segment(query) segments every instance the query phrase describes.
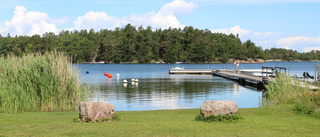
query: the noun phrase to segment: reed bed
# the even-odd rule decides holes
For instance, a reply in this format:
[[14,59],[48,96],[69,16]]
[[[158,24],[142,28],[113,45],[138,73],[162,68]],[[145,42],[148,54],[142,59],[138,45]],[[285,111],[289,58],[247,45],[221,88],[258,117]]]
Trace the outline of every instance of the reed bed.
[[80,101],[85,101],[88,97],[89,93],[85,84],[81,85],[79,81],[79,74],[76,68],[72,66],[71,61],[67,56],[60,52],[48,52],[44,54],[36,53],[27,54],[20,57],[12,55],[0,58],[0,112],[9,113],[31,111],[75,111]]
[[315,92],[309,89],[310,84],[306,82],[302,84],[301,83],[300,81],[294,79],[283,74],[281,74],[276,78],[276,82],[270,82],[266,87],[267,91],[267,95],[263,102],[262,101],[262,106],[266,107],[271,106],[288,105],[292,105],[294,110],[307,114],[310,114],[315,112],[319,113],[320,103],[320,94],[319,92]]

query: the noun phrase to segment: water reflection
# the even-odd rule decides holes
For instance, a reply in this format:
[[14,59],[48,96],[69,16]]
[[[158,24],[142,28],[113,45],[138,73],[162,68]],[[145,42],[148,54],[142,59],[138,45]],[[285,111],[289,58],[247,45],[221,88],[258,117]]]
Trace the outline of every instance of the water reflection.
[[127,83],[123,83],[123,85],[126,89],[127,86]]
[[[244,108],[259,107],[259,99],[262,93],[255,88],[248,86],[240,85],[236,82],[213,76],[193,75],[169,75],[168,70],[173,67],[173,64],[74,64],[80,69],[80,76],[84,82],[95,87],[99,84],[99,94],[94,95],[94,101],[102,101],[111,103],[115,105],[117,111],[142,110],[163,109],[186,108],[199,108],[203,101],[208,100],[232,100],[236,102],[240,108]],[[298,74],[302,75],[303,71],[314,75],[315,66],[319,62],[266,62],[268,63],[242,64],[237,69],[261,69],[262,66],[269,67],[273,67],[278,66],[287,68],[291,74]],[[183,64],[180,66],[189,69],[235,69],[233,63],[228,63],[224,64],[221,63],[217,64]],[[109,79],[102,74],[107,73],[114,75],[119,74],[121,75],[117,78]],[[131,83],[132,78],[139,78],[139,84]],[[124,79],[128,80],[127,84],[122,83]],[[90,71],[90,74],[86,74],[86,71]]]
[[[108,79],[105,84],[100,85],[100,98],[103,98],[106,102],[114,104],[118,111],[127,110],[143,110],[166,109],[189,108],[199,108],[202,103],[206,100],[232,100],[236,101],[240,107],[258,107],[257,101],[261,95],[261,93],[241,86],[235,82],[230,81],[222,78],[209,76],[178,76],[180,77],[166,78],[143,78],[139,80],[139,83],[135,82],[121,83],[122,79],[116,79],[113,81]],[[246,95],[250,91],[250,99]],[[245,103],[241,102],[237,102],[237,100],[245,101]]]
[[233,85],[234,89],[233,90],[233,95],[239,97],[240,97],[240,95],[239,91],[240,85],[235,83]]

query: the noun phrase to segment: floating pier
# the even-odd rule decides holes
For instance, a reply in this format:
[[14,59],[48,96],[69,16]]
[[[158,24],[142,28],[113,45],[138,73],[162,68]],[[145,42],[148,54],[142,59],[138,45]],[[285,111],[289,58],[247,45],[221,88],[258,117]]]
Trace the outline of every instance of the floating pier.
[[255,69],[235,70],[222,70],[202,69],[170,69],[169,72],[169,74],[191,74],[210,75],[219,76],[225,78],[237,81],[241,84],[248,84],[257,87],[261,87],[270,80],[273,78],[263,78],[262,75],[263,74],[261,69]]
[[[237,81],[241,84],[246,85],[250,85],[259,88],[263,88],[263,84],[267,84],[269,80],[274,80],[274,78],[268,77],[262,77],[262,71],[260,70],[261,71],[256,70],[252,71],[248,70],[213,70],[213,75],[215,76],[219,76],[228,79],[232,80]],[[247,74],[250,73],[251,73],[251,75]],[[259,75],[260,73],[260,77]]]
[[299,81],[297,84],[297,82],[293,80],[291,83],[292,83],[292,85],[298,86],[304,88],[309,88],[311,90],[315,91],[319,91],[320,89],[320,87],[319,86],[315,86],[310,83],[309,83],[306,81]]
[[[203,69],[171,69],[169,70],[169,74],[191,74],[210,75],[217,76],[236,81],[240,83],[240,84],[253,86],[259,88],[257,89],[262,89],[264,88],[264,84],[266,84],[270,81],[275,81],[275,78],[278,72],[286,73],[286,68],[278,67],[273,68],[271,67],[262,67],[262,69],[245,69],[233,70],[225,69],[221,70]],[[307,87],[313,90],[319,90],[320,88],[316,86],[310,85]],[[297,86],[306,87],[307,84],[308,85],[306,82],[300,82],[300,85]],[[292,85],[296,85],[293,80]]]
[[206,70],[200,69],[170,69],[169,72],[169,74],[198,74],[211,75],[213,74],[213,70],[211,69],[204,69]]

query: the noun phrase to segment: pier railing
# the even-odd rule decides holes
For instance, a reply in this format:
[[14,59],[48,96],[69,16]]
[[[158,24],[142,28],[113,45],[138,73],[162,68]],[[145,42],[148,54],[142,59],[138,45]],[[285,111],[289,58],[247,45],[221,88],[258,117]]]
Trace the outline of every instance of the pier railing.
[[280,71],[280,73],[285,73],[286,75],[286,68],[282,67],[274,67],[276,68],[270,67],[262,67],[262,76],[263,78],[272,77],[276,77]]
[[265,78],[269,77],[274,76],[274,68],[272,67],[262,67],[262,77]]
[[279,72],[284,73],[282,72],[283,70],[286,75],[286,68],[282,67],[275,67],[275,69],[273,69],[277,72],[275,73]]

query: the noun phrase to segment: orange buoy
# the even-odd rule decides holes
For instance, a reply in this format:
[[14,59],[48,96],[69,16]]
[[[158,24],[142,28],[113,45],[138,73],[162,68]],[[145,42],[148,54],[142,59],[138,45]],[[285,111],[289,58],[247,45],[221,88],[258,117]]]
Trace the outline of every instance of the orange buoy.
[[112,74],[108,74],[108,78],[112,78]]

